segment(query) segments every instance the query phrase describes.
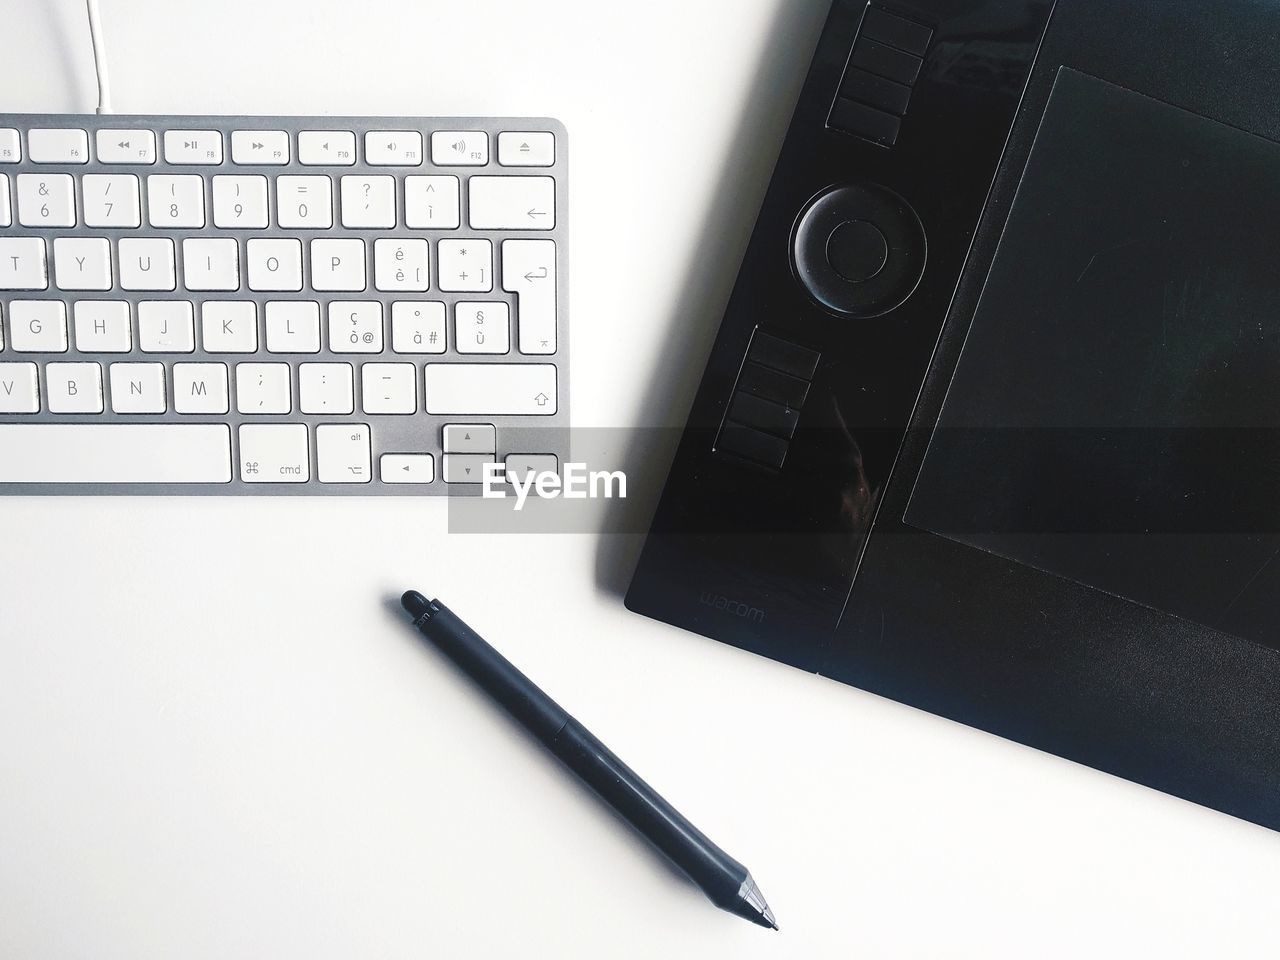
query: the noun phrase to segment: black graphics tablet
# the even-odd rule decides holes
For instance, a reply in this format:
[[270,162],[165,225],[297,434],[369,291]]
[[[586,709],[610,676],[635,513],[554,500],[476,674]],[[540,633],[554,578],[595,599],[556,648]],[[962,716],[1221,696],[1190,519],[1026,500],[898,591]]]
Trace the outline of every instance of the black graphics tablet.
[[1280,47],[1280,0],[838,0],[825,28],[630,591],[630,609],[1260,823],[1280,828]]

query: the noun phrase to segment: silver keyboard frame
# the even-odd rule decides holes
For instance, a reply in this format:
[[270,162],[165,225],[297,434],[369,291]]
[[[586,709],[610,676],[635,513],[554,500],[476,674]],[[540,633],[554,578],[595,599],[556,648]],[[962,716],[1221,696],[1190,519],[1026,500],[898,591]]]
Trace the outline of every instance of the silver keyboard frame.
[[[479,484],[446,484],[443,479],[442,428],[446,423],[489,424],[496,426],[498,462],[508,454],[555,454],[562,465],[569,458],[568,139],[564,125],[551,117],[315,117],[0,114],[0,127],[18,128],[24,144],[20,163],[0,165],[10,181],[13,226],[0,229],[0,237],[44,237],[50,260],[50,289],[43,291],[0,291],[7,335],[10,300],[106,299],[129,302],[136,330],[130,353],[96,354],[76,352],[69,308],[69,349],[65,354],[13,352],[6,334],[0,361],[33,361],[40,367],[41,413],[0,415],[4,424],[227,424],[231,427],[232,479],[229,483],[171,484],[0,483],[0,495],[479,496]],[[115,254],[119,238],[171,237],[179,249],[183,237],[235,237],[242,243],[249,238],[364,238],[368,287],[365,292],[316,292],[310,289],[310,269],[305,270],[303,291],[286,293],[242,290],[215,294],[184,291],[179,251],[177,291],[123,291],[117,285],[110,291],[58,291],[53,282],[52,239],[61,236],[107,237]],[[276,216],[275,175],[395,175],[398,224],[404,222],[404,176],[429,174],[452,175],[460,179],[460,227],[456,229],[349,229],[341,227],[338,184],[334,182],[334,227],[328,230],[228,229],[212,227],[212,175],[233,173],[269,177],[268,207],[273,224]],[[103,363],[104,394],[110,362],[218,362],[229,366],[229,413],[224,415],[115,414],[107,401],[101,415],[50,414],[44,401],[44,364],[71,359]],[[425,363],[553,363],[557,368],[557,413],[545,416],[439,416],[426,413],[423,401]],[[142,228],[28,228],[18,224],[15,176],[25,173],[72,173],[76,183],[77,219],[83,219],[82,175],[95,173],[134,174],[142,178]],[[245,354],[205,353],[202,348],[196,309],[196,351],[183,354],[142,353],[136,334],[137,302],[156,299],[256,301],[259,308],[259,351]],[[431,288],[423,294],[374,290],[373,240],[390,237],[490,239],[494,247],[494,289],[489,293],[439,291],[437,243],[430,243]],[[529,357],[518,353],[519,311],[515,295],[501,288],[501,239],[549,239],[556,242],[557,353]],[[469,225],[467,180],[471,175],[547,175],[555,178],[555,227],[550,230],[472,230]],[[238,427],[242,424],[308,424],[311,479],[304,483],[245,483],[240,477]],[[315,426],[332,422],[370,425],[372,479],[366,483],[321,483],[317,480]],[[160,230],[147,225],[146,176],[153,174],[201,174],[205,179],[206,228]],[[316,354],[268,354],[262,327],[263,303],[287,298],[321,303],[322,349]],[[290,363],[294,414],[251,417],[235,412],[235,365],[244,362]],[[325,305],[330,301],[357,299],[383,302],[384,350],[376,354],[340,354],[329,351]],[[454,304],[482,299],[508,302],[513,320],[510,352],[505,355],[455,353]],[[448,351],[442,354],[397,354],[391,349],[390,303],[411,298],[445,302]],[[360,367],[367,362],[414,362],[419,411],[413,415],[367,415],[360,412]],[[341,417],[299,413],[298,366],[303,362],[345,362],[354,366],[355,414]],[[89,132],[91,160],[86,165],[35,164],[30,161],[26,133],[33,128],[76,128]],[[96,130],[134,128],[155,131],[157,156],[154,164],[104,164],[97,162]],[[298,132],[308,130],[352,131],[357,137],[357,163],[346,166],[303,166],[298,159]],[[237,165],[231,162],[232,130],[288,131],[291,138],[291,162],[286,165]],[[168,164],[164,160],[163,131],[213,129],[223,132],[222,165]],[[510,131],[549,131],[555,135],[555,163],[548,167],[504,167],[498,164],[497,134]],[[485,131],[489,138],[489,162],[482,166],[437,166],[430,161],[432,131]],[[421,166],[370,165],[365,162],[365,132],[404,129],[423,133]],[[385,484],[379,478],[379,457],[385,453],[433,453],[436,477],[429,485]]]

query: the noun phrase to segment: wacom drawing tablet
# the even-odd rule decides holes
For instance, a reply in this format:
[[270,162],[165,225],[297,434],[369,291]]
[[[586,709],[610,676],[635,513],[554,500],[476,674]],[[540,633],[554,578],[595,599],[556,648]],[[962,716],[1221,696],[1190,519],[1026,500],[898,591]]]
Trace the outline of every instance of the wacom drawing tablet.
[[1129,0],[842,0],[833,6],[627,600],[632,609],[1275,828],[1280,824],[1280,59],[1267,39],[1280,33],[1280,0]]

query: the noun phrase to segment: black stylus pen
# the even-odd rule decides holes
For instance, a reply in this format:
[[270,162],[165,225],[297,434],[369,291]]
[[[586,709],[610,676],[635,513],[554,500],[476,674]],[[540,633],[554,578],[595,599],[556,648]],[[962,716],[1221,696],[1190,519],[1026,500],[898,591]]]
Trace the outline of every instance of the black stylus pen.
[[747,869],[708,839],[603,744],[438,600],[429,600],[415,590],[404,593],[401,601],[420,631],[569,768],[697,884],[716,905],[760,925],[777,930],[775,918]]

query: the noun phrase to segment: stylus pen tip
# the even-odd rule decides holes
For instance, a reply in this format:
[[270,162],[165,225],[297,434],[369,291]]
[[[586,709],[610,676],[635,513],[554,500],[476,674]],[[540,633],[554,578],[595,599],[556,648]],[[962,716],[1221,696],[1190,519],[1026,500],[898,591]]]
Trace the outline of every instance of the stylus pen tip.
[[411,590],[405,592],[402,596],[401,601],[403,608],[415,619],[420,618],[430,610],[430,601],[418,591]]

